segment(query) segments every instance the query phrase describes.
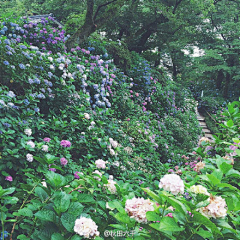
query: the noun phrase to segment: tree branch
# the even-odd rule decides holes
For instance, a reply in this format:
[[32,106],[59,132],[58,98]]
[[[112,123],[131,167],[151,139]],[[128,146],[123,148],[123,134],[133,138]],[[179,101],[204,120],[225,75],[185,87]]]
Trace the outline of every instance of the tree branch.
[[175,14],[175,13],[177,9],[177,8],[182,1],[183,0],[176,0],[176,2],[172,13]]
[[112,1],[111,1],[101,5],[99,5],[95,13],[93,18],[93,22],[95,22],[97,16],[99,11],[100,11],[101,8],[110,4],[117,1],[118,0],[114,0]]

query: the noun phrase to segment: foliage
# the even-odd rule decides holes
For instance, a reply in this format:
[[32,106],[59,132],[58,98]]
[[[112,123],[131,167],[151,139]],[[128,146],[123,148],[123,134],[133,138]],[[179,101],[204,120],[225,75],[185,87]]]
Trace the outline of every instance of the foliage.
[[[98,228],[91,237],[98,239],[113,239],[106,231],[119,230],[130,233],[126,239],[175,239],[195,239],[196,235],[213,239],[220,237],[237,239],[239,232],[239,190],[235,180],[240,174],[222,157],[225,152],[224,141],[230,138],[229,133],[223,131],[216,143],[218,147],[215,149],[219,156],[208,158],[204,147],[196,149],[197,154],[190,153],[191,159],[183,155],[195,145],[199,134],[199,130],[195,114],[195,105],[190,93],[164,75],[151,68],[149,62],[136,54],[131,54],[132,65],[125,72],[114,64],[114,60],[107,50],[105,43],[90,41],[89,45],[84,47],[77,46],[68,52],[64,51],[64,31],[53,27],[50,19],[44,19],[39,23],[33,24],[24,19],[17,24],[9,20],[1,21],[0,54],[0,146],[1,158],[0,167],[1,175],[0,179],[1,225],[2,238],[19,239],[67,239],[76,240],[90,237],[81,232],[76,220],[84,217],[92,219]],[[188,190],[195,184],[203,184],[212,195],[221,196],[228,204],[227,216],[222,220],[213,220],[204,216],[198,208],[208,206],[209,200],[204,196],[192,193]],[[150,205],[154,206],[154,211],[148,212],[146,216],[148,223],[144,224],[138,222],[128,215],[124,208],[126,201],[135,197],[147,198],[147,193],[151,199]],[[181,175],[184,180],[187,194],[177,196],[158,189],[159,179],[169,171]],[[231,119],[225,123],[227,129],[237,138],[239,102],[228,106],[228,115]],[[42,38],[51,33],[49,44],[42,44]],[[206,163],[204,170],[198,171],[196,163]],[[61,34],[61,39],[54,43],[55,34]],[[111,42],[114,47],[118,46],[119,42]],[[166,208],[173,205],[174,211]],[[10,35],[12,30],[17,36]],[[126,56],[119,54],[119,59]],[[187,198],[188,194],[192,201]]]

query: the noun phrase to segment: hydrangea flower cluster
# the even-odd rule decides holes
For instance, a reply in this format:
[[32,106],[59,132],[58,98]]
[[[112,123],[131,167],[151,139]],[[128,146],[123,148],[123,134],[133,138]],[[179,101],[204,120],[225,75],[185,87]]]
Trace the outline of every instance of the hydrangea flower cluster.
[[210,199],[210,203],[208,206],[200,208],[199,211],[200,213],[209,218],[224,218],[227,214],[227,205],[225,199],[224,199],[220,196],[210,196],[209,201]]
[[109,179],[107,184],[104,184],[104,188],[105,186],[112,194],[116,194],[117,190],[115,185],[117,184],[116,181],[113,180],[113,176],[109,176]]
[[160,179],[159,188],[162,188],[166,191],[170,191],[173,195],[182,194],[184,193],[184,184],[181,178],[176,174],[167,174],[162,178]]
[[98,227],[94,221],[92,219],[84,217],[80,217],[80,219],[76,219],[74,228],[74,232],[75,232],[81,236],[85,237],[83,238],[93,239],[100,234],[98,230],[97,232]]
[[194,185],[190,187],[190,191],[197,194],[203,194],[209,196],[210,196],[210,195],[207,190],[206,188],[201,185]]
[[106,162],[104,160],[100,159],[99,159],[95,161],[96,167],[100,169],[105,169],[106,167]]
[[148,199],[146,200],[143,198],[134,198],[132,199],[128,199],[126,202],[125,206],[125,210],[131,218],[134,218],[137,222],[142,223],[147,223],[146,213],[149,211],[154,211],[153,203]]
[[71,142],[67,140],[62,140],[60,143],[61,146],[66,147],[71,147]]

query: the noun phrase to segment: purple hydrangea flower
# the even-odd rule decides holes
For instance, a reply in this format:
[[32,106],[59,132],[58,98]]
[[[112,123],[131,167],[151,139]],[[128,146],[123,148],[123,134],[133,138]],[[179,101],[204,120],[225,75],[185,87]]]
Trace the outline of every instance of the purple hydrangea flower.
[[62,140],[60,144],[61,146],[66,147],[71,147],[71,142],[67,140]]
[[68,162],[67,159],[65,159],[64,157],[60,159],[61,166],[62,165],[64,166],[67,165]]
[[52,141],[51,140],[50,138],[46,137],[43,139],[43,141],[48,142]]
[[8,176],[4,179],[7,181],[8,181],[12,182],[13,180],[14,179],[10,176]]

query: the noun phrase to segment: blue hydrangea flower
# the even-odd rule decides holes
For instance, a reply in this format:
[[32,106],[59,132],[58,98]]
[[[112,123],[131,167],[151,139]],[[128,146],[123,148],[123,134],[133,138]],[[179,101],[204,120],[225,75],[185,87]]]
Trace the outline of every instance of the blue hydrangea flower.
[[19,66],[21,69],[25,69],[26,68],[24,64],[20,63],[22,64],[19,64]]
[[23,101],[26,106],[30,104],[29,100],[28,99],[24,99],[24,101]]
[[37,78],[35,78],[34,81],[34,83],[39,84],[42,82]]
[[41,93],[37,95],[37,98],[41,99],[45,99],[45,95]]
[[23,45],[18,46],[22,49],[26,49],[28,48],[24,45]]
[[31,85],[32,84],[34,83],[33,79],[28,79],[28,81]]
[[5,39],[4,42],[5,44],[10,45],[10,40],[9,39]]
[[35,113],[36,112],[39,112],[41,110],[38,108],[34,108]]
[[8,61],[4,61],[3,62],[5,65],[9,65],[9,62]]
[[7,95],[8,96],[12,98],[16,96],[13,91],[9,91]]

